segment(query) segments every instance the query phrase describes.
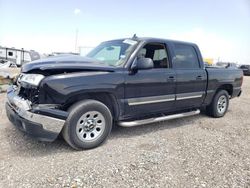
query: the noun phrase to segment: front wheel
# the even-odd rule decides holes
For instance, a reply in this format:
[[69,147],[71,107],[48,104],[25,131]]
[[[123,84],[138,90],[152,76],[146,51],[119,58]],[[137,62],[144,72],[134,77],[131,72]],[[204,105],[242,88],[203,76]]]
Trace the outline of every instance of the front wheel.
[[94,148],[102,144],[107,138],[111,131],[112,127],[112,116],[109,108],[102,103],[98,101],[94,100],[86,100],[78,102],[69,109],[69,115],[67,119],[63,129],[62,134],[66,142],[72,147],[77,150]]
[[229,105],[229,96],[227,91],[223,90],[221,90],[215,95],[213,100],[209,106],[207,107],[207,111],[208,115],[212,116],[213,117],[218,118],[223,117],[226,113],[228,109]]

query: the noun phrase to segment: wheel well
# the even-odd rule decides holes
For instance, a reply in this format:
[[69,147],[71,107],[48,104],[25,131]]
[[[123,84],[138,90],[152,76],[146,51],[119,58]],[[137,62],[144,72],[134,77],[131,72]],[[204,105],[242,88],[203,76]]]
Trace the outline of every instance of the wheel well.
[[217,89],[216,93],[222,90],[226,90],[231,97],[233,93],[233,86],[230,84],[225,84],[221,86]]
[[77,102],[85,99],[89,99],[96,100],[103,103],[104,104],[109,108],[115,120],[117,120],[119,116],[120,110],[119,105],[117,102],[117,101],[116,97],[112,94],[105,92],[101,92],[103,93],[88,93],[80,95],[75,96],[70,99],[65,103],[64,108],[66,110],[71,106]]

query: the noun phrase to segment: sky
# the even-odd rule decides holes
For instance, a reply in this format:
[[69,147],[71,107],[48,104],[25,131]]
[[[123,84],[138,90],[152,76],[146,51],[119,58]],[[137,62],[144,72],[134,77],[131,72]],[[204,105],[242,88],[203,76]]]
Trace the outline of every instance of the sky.
[[0,45],[3,46],[36,50],[41,53],[49,53],[58,51],[63,52],[74,52],[79,46],[86,47],[93,47],[106,40],[128,37],[132,37],[135,33],[140,37],[152,37],[181,40],[197,43],[200,48],[204,58],[212,58],[215,60],[237,62],[242,64],[246,63],[250,64],[250,0],[190,0],[186,1],[182,0],[125,0],[121,1],[115,0],[53,0],[34,1],[30,0],[0,0]]

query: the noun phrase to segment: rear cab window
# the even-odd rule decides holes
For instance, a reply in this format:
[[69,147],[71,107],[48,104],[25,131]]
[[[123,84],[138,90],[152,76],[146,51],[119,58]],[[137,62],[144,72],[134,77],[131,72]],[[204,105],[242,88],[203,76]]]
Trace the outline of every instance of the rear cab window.
[[195,49],[192,45],[184,44],[174,44],[173,47],[174,45],[173,52],[174,50],[174,55],[172,59],[173,67],[176,69],[200,69],[200,66],[198,57]]

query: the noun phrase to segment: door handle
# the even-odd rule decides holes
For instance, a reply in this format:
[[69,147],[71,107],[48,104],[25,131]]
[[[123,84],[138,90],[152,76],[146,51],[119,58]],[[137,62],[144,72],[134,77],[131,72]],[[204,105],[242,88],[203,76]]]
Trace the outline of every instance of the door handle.
[[167,81],[171,81],[172,82],[176,81],[175,77],[173,76],[169,76],[167,79]]
[[196,80],[202,80],[203,78],[203,76],[198,76],[197,75]]

